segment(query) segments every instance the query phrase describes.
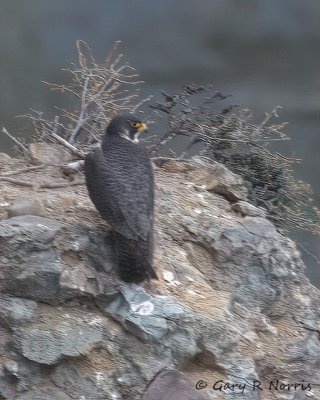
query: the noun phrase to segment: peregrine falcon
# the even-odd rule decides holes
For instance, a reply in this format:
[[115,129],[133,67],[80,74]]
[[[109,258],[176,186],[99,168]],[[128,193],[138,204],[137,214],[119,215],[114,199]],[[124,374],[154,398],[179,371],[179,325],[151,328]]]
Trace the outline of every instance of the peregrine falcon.
[[120,277],[123,281],[139,283],[146,279],[157,278],[152,266],[153,256],[153,230],[154,208],[154,184],[152,166],[146,148],[140,143],[138,138],[141,133],[146,130],[146,125],[138,118],[129,114],[118,116],[112,119],[107,129],[100,148],[87,155],[85,162],[85,169],[86,183],[90,198],[101,215],[111,226],[114,232],[116,261]]

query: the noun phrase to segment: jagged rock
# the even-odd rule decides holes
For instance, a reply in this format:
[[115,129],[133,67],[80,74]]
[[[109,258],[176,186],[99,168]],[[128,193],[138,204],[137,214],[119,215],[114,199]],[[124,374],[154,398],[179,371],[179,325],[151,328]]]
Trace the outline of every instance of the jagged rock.
[[8,218],[10,218],[23,215],[33,215],[42,216],[44,213],[43,207],[41,202],[37,199],[31,199],[27,200],[19,199],[20,200],[16,200],[14,204],[7,208],[7,214]]
[[62,145],[56,144],[50,144],[43,142],[39,142],[37,143],[31,143],[29,146],[29,153],[32,163],[37,165],[40,164],[50,165],[54,164],[59,165],[63,163],[69,163],[72,159],[70,153],[65,150]]
[[25,323],[30,322],[35,318],[38,305],[34,301],[21,298],[15,298],[0,294],[0,319],[5,318],[12,326],[16,325],[20,325]]
[[240,200],[246,200],[247,192],[243,179],[229,170],[223,165],[217,162],[212,162],[210,166],[196,159],[194,162],[178,160],[164,159],[155,160],[155,163],[168,172],[183,173],[197,186],[201,186],[205,189],[224,196],[228,201],[233,202]]
[[201,392],[201,385],[198,385],[198,390],[195,389],[195,385],[185,377],[182,373],[172,370],[174,371],[163,371],[159,373],[151,383],[147,389],[143,397],[143,400],[161,400],[165,398],[167,400],[205,400],[209,398],[202,393]]
[[94,348],[99,346],[102,342],[103,335],[100,328],[89,322],[85,323],[77,318],[65,318],[57,325],[58,319],[54,320],[56,325],[52,326],[52,321],[44,316],[40,324],[31,325],[20,330],[16,330],[13,341],[21,354],[28,359],[37,363],[42,364],[51,365],[57,363],[62,357],[76,357],[87,353]]
[[[106,246],[108,237],[106,228],[100,238],[97,229],[90,237],[90,227],[86,226],[72,227],[47,218],[32,216],[20,216],[0,222],[0,240],[0,250],[2,255],[2,276],[0,276],[0,282],[6,292],[14,296],[23,297],[53,304],[60,303],[75,296],[91,296],[97,294],[96,272],[95,268],[106,271],[111,268],[112,264],[111,260],[112,256],[110,247]],[[81,258],[89,259],[87,263]],[[103,277],[100,284],[107,278]],[[102,251],[97,251],[98,247]]]
[[172,331],[175,331],[174,322],[180,315],[186,314],[186,310],[180,305],[168,298],[157,296],[150,296],[140,287],[132,285],[132,287],[124,286],[120,286],[118,294],[111,296],[112,300],[106,302],[98,298],[98,303],[105,312],[121,323],[124,328],[145,342],[151,341],[160,341]]
[[239,200],[245,200],[247,195],[247,190],[244,184],[243,180],[240,176],[233,173],[220,163],[211,163],[209,173],[204,181],[205,187],[208,190],[221,195],[231,202]]
[[55,300],[59,289],[59,277],[63,269],[59,260],[55,252],[50,246],[55,234],[62,224],[56,221],[45,218],[33,216],[21,216],[19,217],[11,218],[0,223],[0,245],[2,269],[0,281],[4,290],[11,295],[43,301]]
[[[14,380],[16,383],[14,390],[18,393],[22,393],[28,391],[34,387],[41,387],[42,385],[47,383],[47,371],[46,366],[39,364],[33,362],[20,356],[12,354],[12,358],[6,360],[3,365],[3,372],[2,376],[6,378],[1,380],[1,372],[0,375],[0,388],[2,385],[3,391],[0,389],[1,393],[5,392],[9,393],[12,392],[12,386],[10,385],[10,381]],[[11,398],[10,396],[6,396],[6,398]]]
[[5,165],[8,163],[12,162],[12,159],[8,154],[4,153],[0,153],[0,166]]
[[267,214],[267,212],[265,209],[256,207],[249,203],[244,201],[238,201],[238,202],[232,205],[232,209],[237,212],[242,214],[244,216],[258,217],[262,217],[265,218]]
[[35,389],[23,394],[20,394],[17,398],[16,396],[16,400],[70,400],[70,397],[60,390],[56,388],[52,387],[53,388],[46,388],[42,390],[40,389]]
[[[196,162],[158,161],[156,175],[155,268],[162,279],[137,285],[120,283],[112,261],[112,236],[109,227],[101,221],[97,222],[85,207],[80,210],[75,203],[87,205],[87,194],[79,188],[73,203],[61,208],[61,213],[53,219],[35,216],[20,216],[0,221],[0,395],[6,399],[131,399],[159,400],[160,386],[166,383],[166,399],[201,395],[205,398],[231,400],[236,396],[251,400],[287,397],[291,399],[320,398],[320,388],[315,385],[320,379],[319,318],[320,302],[319,291],[310,284],[304,274],[304,266],[293,242],[279,233],[260,211],[245,201],[246,189],[235,175],[229,175],[224,167],[207,168]],[[311,386],[311,390],[282,386],[303,381]],[[74,189],[59,189],[60,198],[68,198]],[[192,389],[200,380],[208,386],[200,391]],[[217,181],[226,185],[226,191],[217,193]],[[221,381],[227,385],[218,390],[213,389],[214,384]],[[252,389],[254,381],[261,382],[262,391]],[[173,375],[160,375],[164,369],[174,371]],[[239,384],[247,384],[239,395]],[[58,196],[49,191],[46,197],[54,196]]]

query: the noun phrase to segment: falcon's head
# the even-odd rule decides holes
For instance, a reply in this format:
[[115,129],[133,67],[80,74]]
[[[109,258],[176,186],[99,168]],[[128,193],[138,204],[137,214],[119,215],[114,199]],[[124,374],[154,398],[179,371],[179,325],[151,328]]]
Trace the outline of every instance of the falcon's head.
[[139,135],[147,130],[147,126],[140,118],[130,114],[125,115],[120,115],[113,118],[109,124],[106,131],[107,135],[114,135],[119,136],[125,139],[135,143],[139,143]]

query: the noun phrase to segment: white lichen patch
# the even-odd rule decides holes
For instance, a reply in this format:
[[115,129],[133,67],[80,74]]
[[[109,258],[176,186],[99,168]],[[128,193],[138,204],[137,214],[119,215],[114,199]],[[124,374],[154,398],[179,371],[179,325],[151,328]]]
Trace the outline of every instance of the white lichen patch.
[[139,304],[132,304],[131,307],[131,311],[135,314],[137,314],[143,316],[147,316],[152,314],[154,310],[154,304],[149,301],[144,302]]
[[174,281],[174,275],[171,271],[167,271],[167,270],[163,272],[163,279],[168,282],[170,283]]

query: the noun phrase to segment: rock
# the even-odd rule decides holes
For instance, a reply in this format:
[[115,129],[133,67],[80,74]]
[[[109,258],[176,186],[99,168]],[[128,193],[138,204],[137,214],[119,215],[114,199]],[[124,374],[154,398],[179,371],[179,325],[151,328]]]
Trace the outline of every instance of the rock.
[[244,216],[259,217],[263,217],[264,219],[267,215],[267,211],[265,209],[256,207],[249,203],[244,201],[238,201],[238,202],[232,205],[232,209],[237,212],[242,214]]
[[29,146],[29,153],[32,163],[36,165],[44,164],[47,165],[60,165],[64,163],[68,163],[72,160],[72,156],[61,145],[57,144],[50,144],[43,142],[39,142],[37,143],[31,143]]
[[12,326],[16,325],[20,325],[25,323],[30,322],[35,318],[37,309],[38,306],[36,302],[27,299],[10,297],[5,295],[0,295],[0,319],[5,318]]
[[18,395],[18,397],[16,397],[16,400],[70,400],[70,397],[68,396],[60,390],[56,388],[52,387],[53,388],[35,389],[23,394]]
[[191,178],[194,184],[198,186],[202,186],[204,189],[224,196],[228,201],[233,202],[240,200],[246,200],[247,194],[247,190],[241,177],[233,173],[223,165],[217,162],[213,162],[209,165],[202,162],[202,161],[195,158],[193,162],[180,160],[162,159],[156,161],[156,165],[161,166],[161,168],[169,172],[186,173],[187,178]]
[[0,248],[2,256],[2,274],[0,281],[5,291],[11,295],[44,301],[55,300],[58,293],[59,285],[59,278],[63,269],[56,253],[51,247],[51,243],[54,237],[55,233],[63,225],[56,221],[45,218],[33,216],[21,216],[2,221],[0,225]]
[[163,371],[158,374],[148,387],[145,393],[144,392],[143,400],[160,400],[164,399],[169,400],[205,400],[210,398],[206,396],[201,392],[201,382],[203,386],[202,389],[204,389],[206,382],[202,380],[198,385],[197,384],[198,390],[196,390],[195,385],[181,373],[177,371],[171,370],[173,371]]
[[15,159],[10,157],[8,154],[0,152],[0,174],[5,174],[15,169],[20,163],[19,161]]
[[13,339],[22,355],[28,359],[37,363],[42,364],[51,365],[57,363],[62,357],[76,357],[85,354],[102,343],[103,334],[98,326],[83,323],[83,321],[66,317],[63,321],[55,320],[61,324],[52,325],[53,322],[44,317],[40,326],[31,326],[21,330],[17,330]]
[[206,190],[212,191],[225,197],[228,201],[233,202],[240,200],[246,200],[247,192],[243,179],[240,176],[233,173],[220,163],[213,163],[210,167],[208,176],[199,180],[199,183],[203,182],[205,186]]
[[[151,341],[159,341],[169,334],[170,331],[174,330],[173,322],[180,314],[185,314],[184,308],[173,302],[168,298],[158,297],[148,295],[141,287],[129,287],[123,286],[119,288],[119,293],[112,296],[112,300],[108,302],[101,300],[101,295],[98,303],[103,310],[121,323],[124,328],[141,339],[146,342]],[[171,325],[169,321],[172,321]]]
[[15,201],[14,204],[7,208],[7,212],[8,218],[25,215],[30,215],[43,216],[44,214],[42,203],[37,199],[24,200],[20,199]]
[[70,163],[62,167],[62,172],[68,176],[72,176],[72,175],[84,170],[84,165],[85,161],[83,160],[79,160]]
[[[0,281],[6,292],[12,295],[48,303],[57,304],[75,296],[91,296],[97,294],[96,268],[105,271],[110,270],[112,265],[112,256],[110,247],[106,247],[106,228],[100,237],[97,231],[94,237],[88,233],[87,226],[72,227],[47,218],[32,216],[20,216],[0,222],[0,249],[2,256],[2,277],[0,274]],[[100,279],[100,284],[107,280],[107,276]],[[79,260],[75,254],[80,254],[84,261]],[[111,280],[105,286],[110,287]],[[97,251],[98,247],[101,251]]]
[[[19,216],[0,221],[0,398],[10,399],[142,399],[148,400],[169,399],[232,399],[237,396],[249,400],[267,400],[272,397],[299,400],[309,394],[311,398],[320,398],[320,391],[316,383],[320,380],[319,319],[320,301],[319,290],[313,287],[304,275],[304,267],[294,243],[279,233],[272,223],[265,218],[263,213],[245,200],[246,190],[238,177],[217,164],[210,169],[197,162],[160,161],[156,172],[155,268],[159,273],[160,280],[137,285],[120,282],[113,265],[113,244],[110,228],[102,222],[94,223],[85,207],[81,212],[87,222],[64,223],[39,216]],[[302,382],[311,385],[311,391],[287,385]],[[77,200],[81,203],[87,194],[79,189]],[[253,382],[260,382],[263,391],[253,390]],[[67,213],[70,207],[67,200],[60,213]],[[194,389],[199,381],[204,389]],[[212,389],[217,382],[221,389]],[[220,190],[222,183],[227,190]]]
[[[46,374],[44,370],[44,366],[33,362],[26,359],[17,355],[12,355],[12,358],[6,360],[3,365],[4,376],[13,380],[17,382],[15,388],[18,393],[22,393],[29,390],[31,386],[32,387],[39,386],[46,383]],[[10,380],[6,379],[2,383],[7,384],[6,389],[9,394],[11,389],[9,384]],[[7,395],[8,398],[16,398],[15,396],[11,396]],[[0,387],[1,387],[1,375],[0,376]],[[32,385],[29,383],[32,382]]]
[[8,154],[4,153],[0,153],[0,166],[5,165],[9,162],[9,164],[12,160],[12,159]]

